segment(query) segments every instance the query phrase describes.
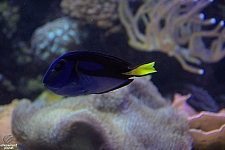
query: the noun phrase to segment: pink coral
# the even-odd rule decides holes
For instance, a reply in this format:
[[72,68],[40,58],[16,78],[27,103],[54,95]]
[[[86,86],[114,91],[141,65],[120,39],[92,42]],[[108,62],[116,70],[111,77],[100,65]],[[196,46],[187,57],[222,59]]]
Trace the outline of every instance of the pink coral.
[[195,150],[209,150],[216,149],[225,150],[225,109],[224,109],[217,113],[207,112],[202,112],[196,115],[194,115],[188,118],[190,127],[190,133],[194,140],[194,146]]
[[190,106],[186,103],[186,101],[190,96],[190,94],[186,95],[187,96],[182,96],[178,94],[175,94],[174,99],[172,106],[178,108],[179,112],[184,113],[189,116],[188,119],[190,129],[189,131],[194,140],[194,142],[193,146],[195,150],[213,150],[211,149],[225,150],[225,109],[223,109],[219,112],[218,113],[208,112],[203,111],[203,112],[198,113]]
[[178,108],[178,109],[181,113],[185,113],[187,116],[191,116],[197,114],[197,111],[192,108],[191,106],[186,103],[187,99],[191,97],[191,94],[183,95],[177,93],[174,95],[174,99],[172,104],[170,105],[177,108]]

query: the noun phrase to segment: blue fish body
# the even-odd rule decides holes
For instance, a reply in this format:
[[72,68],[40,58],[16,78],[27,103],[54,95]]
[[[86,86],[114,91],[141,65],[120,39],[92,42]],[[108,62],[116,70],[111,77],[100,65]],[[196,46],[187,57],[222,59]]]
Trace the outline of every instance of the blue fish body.
[[136,75],[131,75],[126,73],[134,70],[129,68],[131,64],[125,61],[115,57],[104,54],[94,52],[84,51],[77,51],[73,52],[69,52],[63,55],[54,61],[47,71],[44,77],[43,82],[46,87],[53,92],[59,95],[68,96],[75,96],[87,94],[99,94],[114,90],[124,86],[132,82],[134,80],[129,78]]

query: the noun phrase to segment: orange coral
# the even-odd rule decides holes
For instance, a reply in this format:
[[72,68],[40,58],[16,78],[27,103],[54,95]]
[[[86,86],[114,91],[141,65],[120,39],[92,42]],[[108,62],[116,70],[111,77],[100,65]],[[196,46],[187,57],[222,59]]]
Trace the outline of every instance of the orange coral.
[[225,109],[223,109],[219,112],[218,113],[208,112],[204,111],[197,114],[197,112],[190,106],[186,103],[186,101],[190,96],[190,94],[186,95],[175,94],[173,103],[171,105],[174,107],[178,108],[179,112],[184,113],[188,116],[188,120],[190,128],[189,132],[194,140],[194,142],[193,146],[195,150],[210,150],[214,149],[225,150]]
[[[11,123],[10,125],[11,119],[11,115],[14,108],[18,103],[18,100],[13,100],[11,103],[11,104],[0,106],[0,126],[1,124],[0,131],[0,144],[4,144],[4,140],[3,142],[4,137],[8,135],[12,135],[11,130]],[[15,142],[14,140],[13,142]]]
[[195,150],[207,150],[216,149],[225,150],[225,109],[222,109],[221,111],[217,113],[207,112],[202,112],[196,115],[194,115],[188,118],[189,123],[190,127],[190,133],[194,140],[194,146]]

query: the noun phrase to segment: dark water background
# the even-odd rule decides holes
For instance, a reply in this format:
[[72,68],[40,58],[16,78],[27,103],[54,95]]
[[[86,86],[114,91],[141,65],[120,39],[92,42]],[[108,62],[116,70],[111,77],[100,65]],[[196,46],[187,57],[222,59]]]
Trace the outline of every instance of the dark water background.
[[[10,19],[0,21],[0,93],[0,104],[10,103],[12,99],[19,98],[28,98],[33,100],[45,89],[41,82],[43,75],[49,66],[48,63],[37,61],[33,56],[32,52],[29,51],[31,42],[32,35],[37,28],[55,19],[65,16],[61,11],[60,4],[60,0],[8,0],[8,7],[13,8],[19,8],[17,12],[11,15],[19,15],[19,19],[14,22],[15,31],[9,36],[8,34],[14,27],[8,27]],[[205,110],[218,111],[220,108],[225,107],[225,59],[213,64],[206,64],[204,63],[198,67],[205,69],[205,75],[196,75],[183,70],[175,58],[166,56],[166,54],[158,52],[144,52],[138,51],[127,45],[127,38],[125,30],[105,37],[101,35],[102,29],[92,26],[86,26],[89,32],[85,41],[83,41],[82,45],[85,50],[101,52],[119,57],[136,65],[148,62],[155,61],[158,72],[152,75],[152,80],[164,96],[171,98],[175,92],[186,94],[191,92],[199,101],[196,107],[197,110]],[[222,0],[218,0],[203,10],[208,18],[214,17],[218,20],[225,20],[225,2]],[[136,1],[133,1],[133,6],[140,4]],[[210,106],[206,106],[206,103],[214,103]],[[193,102],[193,106],[195,106],[197,102]],[[3,32],[6,27],[7,33]]]

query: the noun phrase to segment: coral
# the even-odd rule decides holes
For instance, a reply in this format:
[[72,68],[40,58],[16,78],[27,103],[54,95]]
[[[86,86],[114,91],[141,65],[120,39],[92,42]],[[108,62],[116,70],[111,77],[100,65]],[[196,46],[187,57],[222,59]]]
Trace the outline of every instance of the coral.
[[224,42],[225,38],[224,34],[225,30],[223,20],[210,30],[204,30],[203,28],[216,23],[216,18],[205,19],[205,15],[200,12],[213,1],[211,0],[159,0],[155,1],[151,0],[145,0],[142,5],[138,8],[136,12],[132,12],[133,9],[129,8],[128,0],[121,0],[118,10],[121,23],[124,25],[129,39],[128,44],[138,50],[147,51],[157,51],[165,53],[176,58],[183,68],[183,69],[193,73],[203,74],[204,70],[192,66],[187,63],[192,63],[199,64],[203,61],[209,63],[217,62],[225,56]]
[[218,105],[212,96],[204,89],[200,87],[194,86],[196,85],[186,84],[183,90],[181,90],[185,92],[186,93],[191,93],[192,96],[187,100],[187,103],[192,106],[195,110],[199,112],[202,111],[218,112],[219,111],[219,107]]
[[85,24],[89,24],[94,25],[100,28],[105,29],[113,28],[115,29],[118,27],[115,27],[116,23],[116,20],[118,23],[118,18],[119,18],[118,14],[117,9],[119,3],[118,0],[71,0],[64,0],[61,2],[61,6],[62,10],[65,14],[69,14],[72,17],[79,19],[79,21],[81,21]]
[[189,132],[194,140],[193,146],[195,150],[213,150],[211,149],[225,150],[225,109],[221,110],[219,113],[207,112],[205,111],[198,113],[190,106],[186,103],[186,101],[190,96],[190,94],[183,96],[179,94],[175,94],[174,99],[172,106],[178,108],[178,109],[180,113],[184,113],[188,116],[188,120],[190,128]]
[[194,140],[194,149],[197,150],[210,150],[214,149],[225,150],[225,109],[224,109],[217,113],[207,112],[202,112],[196,115],[191,116],[188,118],[190,127],[190,133]]
[[79,45],[82,43],[82,39],[86,37],[87,33],[79,28],[77,21],[64,17],[63,17],[47,23],[44,25],[36,29],[32,36],[31,43],[31,48],[33,52],[36,57],[42,60],[49,60],[49,62],[53,61],[56,57],[58,57],[68,51],[79,49]]
[[197,114],[197,111],[185,102],[191,97],[191,94],[183,95],[177,93],[174,95],[174,99],[172,104],[170,105],[176,108],[178,108],[178,109],[181,113],[185,113],[187,116],[191,116]]
[[[7,141],[4,141],[4,137],[7,136],[8,136],[12,135],[11,130],[11,124],[10,124],[12,112],[14,108],[18,103],[20,101],[16,100],[14,100],[10,103],[12,104],[4,105],[0,106],[0,126],[1,124],[0,131],[0,145],[3,144],[7,144],[2,142],[5,142]],[[11,144],[16,143],[15,139],[11,139]]]
[[[34,150],[40,149],[45,150],[49,149],[54,150],[64,149],[71,150],[69,149],[96,150],[101,149],[110,150],[114,149],[118,150],[127,149],[131,150],[158,149],[188,150],[191,148],[192,140],[188,132],[189,127],[188,126],[186,117],[177,113],[177,110],[170,106],[161,96],[153,85],[145,79],[137,79],[128,86],[115,91],[100,95],[91,95],[67,98],[57,102],[48,104],[44,106],[38,106],[27,100],[21,100],[14,110],[12,117],[12,131],[17,140],[27,148]],[[143,89],[142,87],[148,87]]]
[[1,32],[5,37],[9,39],[10,38],[11,38],[16,31],[17,29],[17,24],[20,18],[19,11],[19,7],[17,6],[11,6],[9,2],[5,0],[5,1],[0,2],[0,24]]

